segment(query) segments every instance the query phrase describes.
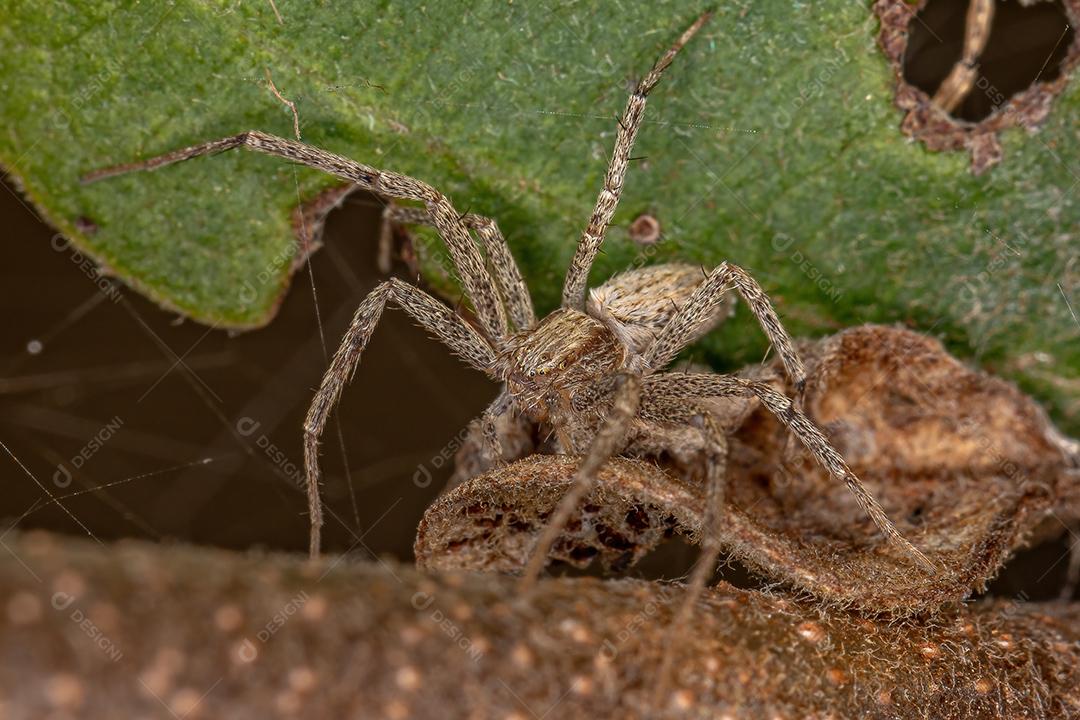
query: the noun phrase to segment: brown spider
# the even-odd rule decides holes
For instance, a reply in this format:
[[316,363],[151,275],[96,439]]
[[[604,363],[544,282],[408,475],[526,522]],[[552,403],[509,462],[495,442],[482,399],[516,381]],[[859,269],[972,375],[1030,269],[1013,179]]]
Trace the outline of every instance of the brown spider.
[[495,420],[511,411],[552,429],[563,452],[582,457],[576,478],[538,542],[522,579],[523,590],[532,587],[562,526],[591,487],[598,468],[615,454],[634,456],[667,454],[683,465],[698,464],[709,492],[702,554],[690,580],[688,597],[675,622],[684,624],[720,553],[707,530],[720,520],[727,451],[726,435],[708,408],[708,399],[752,395],[771,411],[835,478],[843,480],[882,533],[926,566],[933,567],[899,532],[818,428],[802,413],[799,404],[765,383],[728,375],[661,372],[681,350],[715,326],[727,310],[725,296],[732,286],[740,293],[777,351],[798,392],[805,382],[803,365],[762,288],[743,269],[725,262],[710,271],[687,265],[663,265],[624,272],[585,296],[587,277],[618,204],[633,143],[641,124],[647,97],[677,53],[709,17],[705,13],[690,26],[635,87],[619,122],[616,143],[598,199],[566,276],[561,307],[538,322],[525,283],[494,220],[458,213],[445,195],[421,181],[388,171],[378,170],[303,143],[253,131],[174,151],[145,161],[99,169],[84,178],[89,181],[135,170],[148,170],[200,156],[242,146],[328,172],[359,187],[389,198],[419,201],[424,206],[387,211],[390,219],[434,226],[448,245],[453,264],[476,314],[476,327],[427,293],[395,278],[379,284],[361,303],[315,395],[305,423],[305,456],[311,520],[311,556],[319,555],[322,508],[319,492],[318,447],[325,423],[388,302],[394,302],[473,367],[504,384],[502,392],[480,418],[486,448],[496,459],[501,453]]

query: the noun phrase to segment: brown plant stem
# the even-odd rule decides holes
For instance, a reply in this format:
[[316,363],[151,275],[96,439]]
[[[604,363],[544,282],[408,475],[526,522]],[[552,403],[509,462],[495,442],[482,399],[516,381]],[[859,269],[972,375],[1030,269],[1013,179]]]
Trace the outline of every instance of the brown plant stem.
[[880,623],[795,600],[723,586],[706,593],[696,614],[701,624],[679,649],[674,687],[660,716],[646,707],[651,683],[681,591],[640,581],[543,580],[528,599],[517,598],[513,578],[476,575],[425,576],[397,564],[295,558],[127,542],[105,546],[57,536],[8,534],[0,558],[0,590],[6,606],[0,616],[0,697],[6,717],[168,717],[168,710],[184,718],[312,717],[470,718],[556,717],[770,717],[1065,717],[1080,714],[1080,614],[1076,605],[991,602],[953,610],[919,621]]

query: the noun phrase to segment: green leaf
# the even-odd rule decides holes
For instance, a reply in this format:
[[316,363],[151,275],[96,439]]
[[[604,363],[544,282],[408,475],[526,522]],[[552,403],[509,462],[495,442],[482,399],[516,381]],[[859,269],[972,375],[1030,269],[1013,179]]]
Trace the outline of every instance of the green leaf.
[[[605,4],[368,2],[311,4],[278,0],[282,24],[269,2],[75,3],[0,2],[1,163],[19,178],[39,211],[81,249],[158,302],[206,323],[248,328],[268,322],[286,286],[296,250],[290,218],[293,207],[335,183],[332,179],[281,161],[239,151],[84,186],[78,179],[91,169],[250,129],[292,135],[292,113],[266,88],[267,69],[284,96],[296,101],[304,140],[369,164],[420,177],[452,196],[459,209],[498,218],[542,311],[556,305],[563,274],[595,198],[629,87],[700,10],[691,2]],[[1018,381],[1049,403],[1072,430],[1080,428],[1080,325],[1071,311],[1078,304],[1080,89],[1068,85],[1040,132],[1005,131],[1003,163],[975,178],[964,153],[932,153],[900,134],[891,70],[875,42],[878,24],[867,5],[728,1],[678,58],[652,95],[632,166],[616,221],[591,282],[636,263],[682,259],[712,265],[726,259],[746,267],[768,290],[793,334],[818,335],[861,322],[902,322],[943,337],[953,351]],[[766,344],[745,310],[704,345],[710,361],[723,368],[760,358]],[[643,210],[659,218],[666,241],[646,252],[629,240],[625,226]],[[424,270],[431,282],[445,285],[437,242],[424,235]]]

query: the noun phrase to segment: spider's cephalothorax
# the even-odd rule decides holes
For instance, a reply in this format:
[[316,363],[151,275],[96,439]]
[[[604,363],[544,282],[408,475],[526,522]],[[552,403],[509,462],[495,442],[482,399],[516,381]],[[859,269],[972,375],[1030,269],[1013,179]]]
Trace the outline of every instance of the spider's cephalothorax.
[[[666,265],[623,272],[586,296],[587,278],[618,205],[633,144],[642,122],[647,97],[675,55],[709,18],[707,13],[694,22],[643,78],[629,98],[618,126],[616,142],[601,190],[563,282],[562,307],[538,324],[525,283],[494,220],[457,211],[445,195],[420,180],[371,167],[297,141],[253,131],[189,147],[141,162],[100,169],[83,178],[90,181],[133,170],[146,170],[240,146],[317,168],[383,197],[421,202],[417,207],[388,206],[386,219],[434,226],[447,244],[456,273],[475,312],[476,326],[430,295],[396,278],[379,284],[360,304],[313,400],[303,429],[313,557],[319,553],[323,511],[319,490],[318,448],[325,424],[388,302],[401,308],[473,367],[506,386],[479,421],[496,457],[500,451],[496,420],[513,413],[526,413],[545,422],[559,437],[563,451],[582,455],[576,480],[545,528],[526,570],[522,589],[531,587],[544,566],[551,543],[592,486],[597,469],[612,455],[662,451],[664,442],[683,444],[683,456],[697,456],[707,490],[702,552],[675,620],[676,634],[686,626],[697,598],[711,574],[720,550],[712,529],[722,517],[726,454],[726,433],[710,409],[710,402],[735,396],[753,398],[774,414],[832,476],[844,482],[887,539],[927,567],[927,559],[902,537],[829,441],[793,400],[767,384],[731,375],[662,372],[682,349],[715,326],[728,310],[727,292],[736,289],[777,351],[796,390],[806,382],[802,363],[763,290],[745,270],[725,262],[709,270],[689,265]],[[669,652],[659,674],[663,688],[673,657]]]
[[561,408],[568,409],[574,396],[594,385],[598,377],[612,375],[625,367],[628,350],[603,323],[578,310],[563,308],[548,315],[533,328],[509,336],[497,358],[495,370],[506,383],[508,391],[517,407],[538,422],[547,421]]

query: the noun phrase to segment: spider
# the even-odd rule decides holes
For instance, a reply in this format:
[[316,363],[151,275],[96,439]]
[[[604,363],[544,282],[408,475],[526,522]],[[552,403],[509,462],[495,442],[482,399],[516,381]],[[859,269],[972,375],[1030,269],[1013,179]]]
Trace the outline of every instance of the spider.
[[[897,531],[880,506],[813,422],[802,412],[798,398],[805,383],[803,364],[761,286],[741,267],[725,262],[708,271],[691,265],[661,265],[623,272],[586,295],[587,277],[618,206],[633,144],[641,124],[647,99],[676,55],[709,18],[709,12],[698,18],[659,59],[634,89],[619,121],[615,146],[596,203],[565,277],[561,307],[538,321],[525,282],[494,219],[458,213],[445,195],[420,180],[371,167],[309,145],[257,131],[214,140],[142,161],[99,169],[84,177],[86,182],[136,170],[148,170],[241,146],[318,169],[386,198],[421,202],[422,206],[388,210],[390,219],[433,226],[446,243],[466,296],[475,310],[475,325],[421,289],[395,278],[382,282],[361,302],[312,402],[304,427],[304,449],[311,525],[310,554],[318,556],[323,518],[319,487],[318,448],[325,424],[388,302],[397,305],[468,364],[502,384],[502,391],[479,419],[486,452],[498,459],[502,454],[495,421],[513,412],[552,429],[563,452],[582,457],[574,482],[544,530],[523,573],[522,590],[531,590],[563,525],[592,487],[596,470],[611,457],[668,454],[700,468],[708,502],[702,552],[688,584],[688,596],[676,616],[676,626],[684,625],[715,564],[720,550],[707,531],[721,521],[727,448],[726,435],[706,405],[709,398],[755,397],[781,421],[831,475],[843,481],[883,534],[928,568],[931,563]],[[765,383],[729,375],[662,372],[681,350],[711,329],[725,316],[729,289],[737,290],[778,352],[797,392],[795,401]]]

